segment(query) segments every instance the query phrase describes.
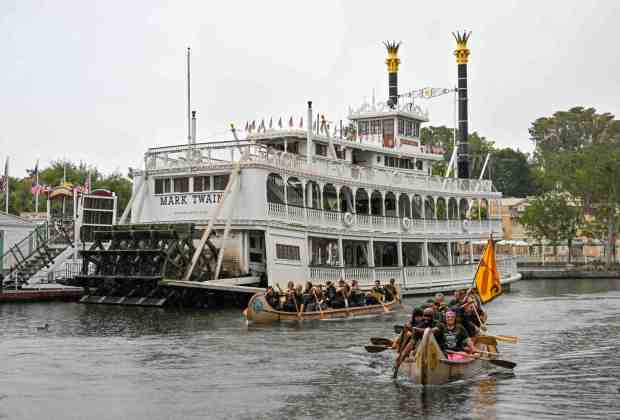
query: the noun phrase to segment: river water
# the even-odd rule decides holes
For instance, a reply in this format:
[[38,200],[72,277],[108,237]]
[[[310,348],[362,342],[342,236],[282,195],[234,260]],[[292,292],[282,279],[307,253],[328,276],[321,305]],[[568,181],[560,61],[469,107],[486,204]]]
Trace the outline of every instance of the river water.
[[[496,371],[471,380],[438,387],[421,388],[403,379],[391,380],[392,353],[367,354],[363,348],[371,336],[392,337],[391,327],[406,318],[406,313],[361,320],[312,322],[301,325],[246,326],[238,309],[227,309],[213,312],[54,303],[0,304],[0,419],[173,419],[190,418],[227,419],[373,419],[394,418],[467,419],[620,418],[620,323],[620,280],[538,280],[515,283],[512,291],[487,305],[492,333],[520,336],[520,344],[499,346],[504,358],[519,364],[513,373]],[[48,322],[47,331],[36,328]],[[407,303],[414,304],[421,299],[408,299]]]

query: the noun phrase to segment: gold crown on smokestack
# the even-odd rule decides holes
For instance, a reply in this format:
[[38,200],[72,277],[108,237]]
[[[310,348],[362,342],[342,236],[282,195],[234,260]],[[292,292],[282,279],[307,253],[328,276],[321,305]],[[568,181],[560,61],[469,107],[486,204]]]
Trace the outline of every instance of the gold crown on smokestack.
[[470,36],[472,32],[463,31],[462,33],[458,32],[454,32],[452,33],[457,43],[457,47],[454,53],[456,57],[457,64],[468,64],[468,57],[471,51],[467,47],[467,43]]
[[398,72],[398,67],[400,63],[400,59],[398,57],[398,49],[402,42],[390,41],[384,41],[383,43],[386,48],[388,52],[388,57],[386,60],[386,64],[388,68],[388,72],[391,73]]

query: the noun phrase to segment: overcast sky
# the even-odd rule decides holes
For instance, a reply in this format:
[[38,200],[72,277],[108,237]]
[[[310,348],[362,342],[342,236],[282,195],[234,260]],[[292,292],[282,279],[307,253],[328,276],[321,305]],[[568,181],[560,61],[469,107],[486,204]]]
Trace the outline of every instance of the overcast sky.
[[[242,128],[247,120],[305,115],[306,100],[313,100],[315,109],[332,120],[345,119],[349,105],[358,105],[375,90],[378,101],[387,97],[386,51],[380,42],[387,39],[402,40],[399,92],[428,86],[449,87],[457,83],[452,30],[470,29],[470,129],[496,141],[497,145],[532,150],[527,131],[532,120],[579,104],[620,115],[619,1],[510,1],[422,2],[251,1],[247,2],[225,1],[59,1],[1,0],[0,9],[0,159],[11,158],[11,175],[22,177],[39,157],[43,165],[60,157],[93,164],[106,173],[138,166],[147,147],[185,143],[186,135],[185,47],[192,46],[192,105],[198,112],[198,140],[228,139],[227,126],[232,121]],[[432,125],[453,125],[452,97],[444,96],[422,104],[428,107]]]

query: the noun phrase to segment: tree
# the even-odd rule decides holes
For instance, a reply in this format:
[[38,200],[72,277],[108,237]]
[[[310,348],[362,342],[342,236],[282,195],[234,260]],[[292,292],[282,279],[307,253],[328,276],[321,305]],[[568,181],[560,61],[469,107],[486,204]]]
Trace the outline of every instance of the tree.
[[580,208],[575,205],[569,194],[560,192],[549,192],[531,200],[519,219],[519,223],[523,225],[530,236],[534,238],[540,243],[545,240],[555,247],[565,241],[567,242],[569,249],[569,264],[571,261],[571,251],[572,243],[582,222],[582,214]]
[[[117,213],[121,214],[129,200],[132,192],[132,184],[130,180],[119,173],[114,173],[104,176],[94,167],[82,162],[77,164],[67,161],[56,160],[51,162],[49,167],[41,168],[39,174],[39,183],[53,187],[62,185],[64,179],[75,185],[84,185],[90,175],[92,189],[104,188],[115,192],[118,197]],[[35,211],[35,204],[34,195],[30,192],[33,184],[33,179],[30,175],[23,178],[11,178],[10,191],[9,212],[18,215],[23,212],[30,212]],[[39,210],[45,210],[45,195],[40,195]]]
[[[442,176],[445,175],[445,171],[452,154],[454,143],[454,129],[443,126],[436,127],[431,126],[422,128],[420,134],[420,138],[421,144],[437,146],[442,147],[444,151],[444,161],[436,162],[433,166],[433,174]],[[468,134],[468,147],[470,158],[470,177],[477,178],[481,172],[487,154],[493,151],[495,147],[493,141],[481,136],[476,132]],[[456,133],[458,139],[458,129]]]
[[539,118],[533,123],[529,130],[532,139],[536,145],[534,156],[538,169],[541,181],[546,188],[557,188],[568,192],[574,197],[580,200],[585,209],[593,210],[595,217],[607,225],[607,264],[615,262],[615,244],[619,232],[620,192],[620,122],[610,113],[597,114],[594,108],[575,107],[567,111],[557,112],[550,117]]
[[518,150],[514,150],[510,148],[498,149],[492,153],[488,169],[492,180],[495,187],[507,197],[523,197],[536,194],[539,190],[538,182],[533,173],[532,166],[528,161],[528,155]]

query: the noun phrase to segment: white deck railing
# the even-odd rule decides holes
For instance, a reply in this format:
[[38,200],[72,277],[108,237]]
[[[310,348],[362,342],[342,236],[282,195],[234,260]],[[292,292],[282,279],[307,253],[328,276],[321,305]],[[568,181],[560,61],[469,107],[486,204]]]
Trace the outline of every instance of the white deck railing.
[[[323,283],[329,280],[335,282],[342,278],[348,281],[357,280],[362,288],[371,288],[375,280],[380,280],[383,285],[393,278],[406,290],[425,289],[429,290],[447,288],[451,286],[463,287],[472,282],[477,268],[477,264],[467,264],[463,265],[441,266],[393,267],[362,267],[348,268],[326,267],[310,267],[310,281],[317,283]],[[500,277],[503,281],[517,275],[516,259],[512,257],[497,257],[497,264]]]
[[268,219],[294,224],[304,224],[308,226],[345,228],[355,230],[375,231],[384,232],[423,233],[446,234],[474,234],[483,236],[492,233],[497,236],[502,234],[502,225],[500,219],[482,220],[469,220],[465,221],[453,220],[411,219],[411,228],[405,229],[402,218],[353,214],[351,219],[352,223],[348,226],[344,218],[344,213],[272,203],[267,203],[266,210]]
[[152,148],[146,152],[146,170],[150,172],[156,171],[209,169],[231,167],[233,162],[240,162],[242,166],[247,165],[260,164],[272,166],[275,170],[286,169],[297,171],[310,176],[322,175],[352,181],[390,186],[405,186],[413,190],[420,190],[441,193],[493,193],[492,184],[490,180],[459,179],[436,176],[429,176],[420,171],[377,167],[365,167],[338,160],[313,155],[309,163],[305,156],[282,152],[262,145],[247,141],[238,142],[214,142],[198,144]]

